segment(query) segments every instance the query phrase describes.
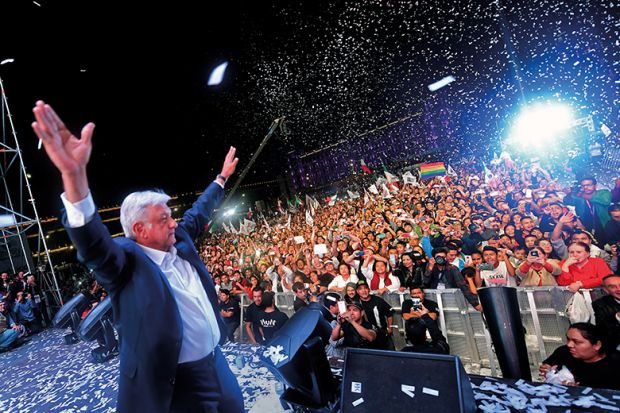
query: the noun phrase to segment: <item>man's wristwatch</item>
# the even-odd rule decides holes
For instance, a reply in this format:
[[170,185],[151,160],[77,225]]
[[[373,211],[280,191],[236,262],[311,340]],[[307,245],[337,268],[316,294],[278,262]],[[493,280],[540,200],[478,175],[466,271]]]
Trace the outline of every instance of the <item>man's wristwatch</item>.
[[216,177],[216,179],[220,179],[225,183],[226,183],[228,178],[227,178],[220,174],[219,173]]

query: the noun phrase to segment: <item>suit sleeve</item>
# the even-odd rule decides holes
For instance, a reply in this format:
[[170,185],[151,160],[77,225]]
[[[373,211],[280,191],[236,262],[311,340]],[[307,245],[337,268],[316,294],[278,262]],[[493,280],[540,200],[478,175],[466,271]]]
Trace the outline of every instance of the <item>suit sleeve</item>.
[[185,229],[192,239],[195,239],[205,228],[211,218],[214,209],[219,206],[224,195],[224,191],[223,188],[213,181],[200,196],[188,211],[186,211],[179,225]]
[[[127,281],[128,273],[125,269],[127,265],[127,258],[126,254],[113,240],[107,228],[101,221],[99,214],[95,214],[91,220],[84,225],[76,228],[72,228],[65,225],[66,230],[72,242],[77,249],[78,255],[78,259],[90,269],[94,270],[96,278],[104,287],[107,290],[111,292],[121,287]],[[66,224],[66,216],[63,216],[63,223]]]

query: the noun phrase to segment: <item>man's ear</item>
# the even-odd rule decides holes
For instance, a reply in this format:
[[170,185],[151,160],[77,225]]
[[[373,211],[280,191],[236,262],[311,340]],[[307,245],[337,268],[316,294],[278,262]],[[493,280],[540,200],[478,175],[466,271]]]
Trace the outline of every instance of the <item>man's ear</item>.
[[141,238],[143,237],[143,233],[144,231],[145,225],[143,222],[137,221],[132,225],[132,229],[136,237],[136,239]]

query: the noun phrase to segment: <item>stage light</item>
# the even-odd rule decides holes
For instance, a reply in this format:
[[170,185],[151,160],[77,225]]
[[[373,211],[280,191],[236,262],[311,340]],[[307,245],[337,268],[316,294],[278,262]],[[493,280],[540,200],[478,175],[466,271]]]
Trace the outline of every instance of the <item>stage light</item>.
[[74,297],[64,305],[60,309],[56,314],[53,320],[53,325],[57,328],[63,329],[68,327],[71,328],[71,332],[64,337],[66,344],[74,344],[78,342],[79,338],[76,333],[76,332],[81,321],[81,314],[87,309],[90,304],[89,300],[82,292]]
[[223,216],[231,216],[235,213],[236,207],[234,207],[228,210],[223,213]]
[[91,356],[95,362],[100,363],[110,359],[118,354],[118,343],[112,321],[113,314],[111,301],[108,296],[107,298],[94,307],[82,321],[79,326],[77,333],[82,340],[86,342],[97,340],[100,346],[91,351]]
[[559,138],[561,138],[561,133],[569,129],[573,126],[573,114],[571,108],[565,104],[547,102],[542,104],[526,107],[517,117],[510,132],[509,143],[522,149],[527,149],[542,150],[554,145]]

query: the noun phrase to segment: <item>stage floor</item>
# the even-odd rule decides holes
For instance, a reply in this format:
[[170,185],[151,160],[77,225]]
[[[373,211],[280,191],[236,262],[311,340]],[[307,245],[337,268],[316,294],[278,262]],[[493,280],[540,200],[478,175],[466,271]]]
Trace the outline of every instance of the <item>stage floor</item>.
[[[64,345],[64,331],[48,329],[32,337],[30,341],[16,349],[0,354],[0,412],[6,413],[53,412],[65,413],[76,412],[114,412],[118,386],[117,382],[119,362],[118,357],[104,363],[97,364],[92,361],[90,352],[98,344],[80,342],[74,345]],[[272,373],[262,365],[250,346],[242,344],[229,344],[222,348],[233,372],[237,377],[243,393],[246,411],[254,413],[283,411],[280,406],[275,388],[276,380]]]
[[[89,353],[97,344],[80,342],[74,345],[64,345],[63,330],[45,330],[17,349],[0,354],[0,413],[56,412],[61,413],[84,412],[114,412],[117,391],[118,357],[100,365],[93,362]],[[479,412],[599,412],[620,411],[620,392],[579,387],[566,388],[537,383],[501,379],[470,375]],[[246,412],[255,413],[277,413],[285,411],[280,406],[276,389],[277,380],[255,353],[256,349],[246,344],[227,344],[222,349],[233,372],[237,377],[243,393]],[[397,412],[403,411],[400,406]]]

